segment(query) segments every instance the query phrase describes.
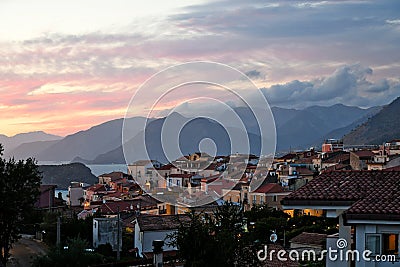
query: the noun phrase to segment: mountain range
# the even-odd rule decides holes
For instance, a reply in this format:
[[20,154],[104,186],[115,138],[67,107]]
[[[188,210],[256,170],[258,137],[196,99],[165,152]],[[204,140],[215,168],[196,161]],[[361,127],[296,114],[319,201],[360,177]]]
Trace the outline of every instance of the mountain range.
[[358,127],[354,129],[344,136],[343,140],[345,144],[352,144],[357,145],[372,144],[379,145],[392,140],[396,139],[400,139],[400,121],[399,117],[400,111],[400,97],[399,97],[387,106],[383,107],[381,111],[377,114],[369,119]]
[[[376,107],[365,109],[338,104],[326,107],[320,106],[314,106],[302,109],[290,109],[273,107],[272,111],[275,121],[277,136],[277,151],[284,151],[307,148],[311,146],[320,146],[325,138],[340,138],[346,134],[346,140],[355,141],[349,137],[357,135],[352,132],[362,133],[359,129],[369,123],[374,124],[382,112],[390,113],[397,110],[389,108],[393,103],[385,107]],[[67,161],[97,164],[125,163],[122,146],[122,135],[123,119],[115,119],[62,138],[44,134],[40,139],[24,139],[10,147],[6,145],[5,156],[14,156],[18,158],[34,157],[40,161]],[[232,148],[227,133],[229,131],[233,140],[242,140],[243,134],[247,134],[250,144],[250,153],[259,154],[261,141],[265,136],[260,134],[260,130],[252,112],[246,108],[239,107],[234,109],[246,127],[246,133],[232,125],[224,125],[225,128],[213,120],[204,118],[193,118],[183,127],[177,142],[183,154],[191,153],[199,150],[199,144],[202,139],[209,138],[214,141],[217,154],[229,154]],[[147,150],[151,158],[164,162],[171,159],[171,155],[167,156],[163,152],[161,144],[161,130],[166,118],[157,118],[146,121],[144,117],[135,117],[126,121],[130,130],[126,148],[130,148],[128,162],[144,158],[147,156],[142,154],[144,144],[143,140],[146,139]],[[169,122],[173,121],[172,125],[177,125],[188,120],[180,114],[174,113],[168,117]],[[244,142],[234,142],[234,152],[239,152],[246,147]],[[163,146],[171,146],[168,151],[173,151],[177,143],[168,143]],[[220,114],[218,118],[224,118],[225,114]],[[390,117],[395,119],[396,113]],[[146,127],[146,134],[142,131]],[[172,157],[176,155],[172,152]]]
[[[61,140],[63,137],[46,133],[42,131],[34,131],[36,132],[23,133],[17,134],[13,136],[9,137],[5,135],[0,134],[0,142],[5,150],[5,155],[8,156],[15,154],[10,152],[16,151],[17,155],[20,151],[25,149],[17,148],[23,144],[37,142],[52,142]],[[41,149],[42,146],[36,145],[35,149]],[[16,155],[16,159],[20,157]]]

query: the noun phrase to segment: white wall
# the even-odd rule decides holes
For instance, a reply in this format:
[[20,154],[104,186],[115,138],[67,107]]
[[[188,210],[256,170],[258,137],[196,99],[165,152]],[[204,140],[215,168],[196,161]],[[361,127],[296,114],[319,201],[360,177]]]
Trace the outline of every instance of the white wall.
[[82,203],[78,200],[81,198],[83,198],[83,188],[81,187],[69,187],[68,190],[69,190],[68,194],[69,196],[67,199],[67,205],[72,206],[80,206],[81,204]]
[[152,252],[153,250],[152,242],[155,240],[163,240],[164,242],[163,250],[166,251],[176,250],[178,249],[174,246],[168,246],[167,243],[171,241],[170,239],[166,239],[168,234],[172,234],[176,231],[172,230],[167,230],[163,231],[152,231],[144,232],[143,235],[143,242],[142,251],[145,252]]
[[171,234],[175,232],[175,230],[153,231],[148,231],[142,232],[139,227],[137,223],[135,224],[134,239],[134,245],[137,249],[138,247],[138,252],[140,256],[144,256],[141,254],[144,252],[152,252],[153,248],[152,244],[154,240],[163,240],[164,242],[163,250],[166,251],[176,250],[178,249],[174,246],[168,246],[167,243],[171,241],[168,239],[166,240],[167,235]]
[[[386,233],[400,233],[400,225],[377,225],[371,224],[369,225],[365,224],[361,225],[361,224],[356,226],[356,236],[355,234],[356,242],[356,249],[361,253],[366,250],[365,243],[365,238],[366,234],[377,233],[377,234]],[[356,267],[387,267],[400,266],[400,262],[393,263],[389,262],[371,262],[373,261],[367,262],[362,260],[356,264]]]

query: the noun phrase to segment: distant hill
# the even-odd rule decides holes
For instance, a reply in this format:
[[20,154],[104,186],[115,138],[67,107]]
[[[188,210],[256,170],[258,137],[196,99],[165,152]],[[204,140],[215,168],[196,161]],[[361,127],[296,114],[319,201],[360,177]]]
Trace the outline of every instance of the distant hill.
[[[319,146],[325,138],[339,138],[364,122],[380,108],[363,109],[356,107],[351,107],[338,104],[326,107],[318,106],[309,107],[301,110],[280,108],[276,107],[271,108],[275,121],[277,136],[277,151],[286,151],[290,149],[303,149],[313,146]],[[117,119],[94,126],[86,131],[81,131],[54,142],[47,142],[47,140],[31,140],[20,145],[14,149],[7,155],[13,155],[17,158],[35,157],[38,161],[68,161],[89,164],[125,163],[122,150],[122,133],[123,119]],[[218,145],[217,154],[226,154],[230,152],[229,141],[226,135],[226,131],[215,121],[203,118],[196,118],[186,125],[181,133],[180,148],[184,154],[191,153],[199,150],[198,145],[199,140],[206,137],[214,139]],[[261,138],[267,138],[265,133],[261,134],[256,120],[252,112],[249,108],[238,107],[233,109],[244,124],[250,139],[252,153],[259,154]],[[162,151],[160,134],[164,118],[149,120],[146,131],[150,156],[160,161],[167,160]],[[128,144],[135,149],[135,158],[139,159],[146,158],[148,155],[141,155],[139,151],[144,151],[143,146],[144,135],[143,130],[146,119],[142,117],[133,117],[126,122],[129,126],[131,139]],[[240,133],[238,125],[234,125],[227,112],[217,115],[217,120],[227,122],[223,126],[228,129],[234,129],[235,135]],[[176,113],[173,114],[176,126],[187,119],[181,115]],[[245,143],[235,142],[239,147]],[[0,141],[6,137],[0,135]],[[134,159],[128,159],[129,163]]]
[[[315,144],[318,140],[322,141],[324,136],[328,135],[329,139],[329,133],[337,129],[348,126],[364,117],[371,112],[371,109],[362,109],[358,107],[352,107],[339,104],[327,107],[319,106],[314,106],[306,108],[302,110],[291,110],[277,109],[273,108],[272,110],[276,121],[277,133],[277,151],[282,151],[292,149],[303,149],[311,146],[320,145],[320,143]],[[286,116],[284,115],[291,117],[283,122],[279,122],[280,118]]]
[[400,138],[400,120],[399,116],[400,112],[400,97],[393,101],[393,102],[386,106],[378,113],[374,116],[369,119],[369,120],[352,131],[344,137],[344,143],[353,145],[374,144],[378,145],[391,140]]
[[[275,107],[271,108],[275,121],[277,136],[277,151],[293,149],[302,149],[317,145],[321,145],[323,139],[327,134],[330,139],[330,132],[341,128],[344,132],[338,133],[341,137],[359,124],[352,123],[362,123],[368,118],[368,114],[373,112],[376,108],[364,109],[357,107],[346,106],[341,104],[335,105],[326,107],[322,106],[313,106],[300,110]],[[254,118],[250,109],[241,107],[234,109],[245,125],[248,131],[257,135],[260,135],[257,123]],[[222,114],[221,117],[227,116],[226,114]],[[345,126],[350,128],[343,129]]]
[[24,143],[20,145],[11,151],[5,153],[6,158],[7,157],[13,157],[17,159],[26,159],[30,157],[37,159],[37,155],[52,145],[56,144],[59,140],[55,140],[53,141],[39,141],[27,143]]
[[60,136],[49,134],[42,131],[36,131],[34,132],[22,133],[9,137],[5,135],[0,135],[0,142],[3,146],[5,150],[5,155],[6,157],[10,156],[10,152],[12,151],[19,146],[25,143],[28,143],[40,141],[48,141],[59,140],[63,138]]
[[[199,150],[199,144],[202,139],[209,138],[215,142],[218,155],[231,154],[231,146],[227,132],[221,125],[211,120],[203,118],[196,118],[187,123],[182,129],[179,138],[178,145],[184,155],[192,153]],[[162,128],[165,118],[161,118],[150,122],[147,127],[145,137],[143,131],[128,141],[126,148],[132,148],[131,157],[127,159],[128,163],[148,157],[143,152],[145,151],[143,139],[146,138],[147,150],[150,158],[155,159],[161,162],[168,162],[167,156],[163,152],[163,148],[161,145],[161,134]],[[116,163],[125,163],[125,159],[123,153],[122,146],[119,147],[96,157],[91,163],[93,164]],[[248,135],[250,139],[250,151],[255,154],[259,154],[260,142],[260,136],[252,133],[243,133]],[[186,118],[177,113],[173,113],[168,119],[173,125],[182,125]],[[163,144],[165,151],[173,151],[175,147],[174,143]],[[240,152],[245,151],[244,143],[238,144],[234,147],[236,151],[232,152]],[[235,135],[239,136],[240,132],[238,129],[229,129],[232,131],[234,140],[241,140]],[[170,155],[170,159],[173,160],[179,155],[177,154]],[[173,131],[177,127],[172,127]]]
[[72,164],[54,165],[40,165],[38,170],[42,172],[42,184],[53,184],[57,185],[58,189],[65,189],[69,187],[71,181],[84,182],[89,184],[93,184],[98,181],[97,177],[92,174],[90,169],[83,164],[79,163],[70,163]]
[[280,128],[281,127],[286,123],[295,117],[299,110],[293,109],[289,109],[277,107],[272,107],[271,109],[274,116],[276,127],[276,128]]
[[[78,157],[87,160],[91,160],[100,154],[111,150],[121,145],[122,141],[121,135],[123,123],[123,119],[118,119],[109,121],[93,127],[87,130],[78,132],[68,136],[37,154],[37,159],[43,161],[71,161]],[[135,122],[131,125],[136,125],[130,130],[136,134],[142,129],[146,119],[142,117],[136,117],[131,119]]]
[[366,115],[352,123],[344,127],[336,129],[330,132],[321,138],[317,140],[314,142],[314,146],[319,147],[320,147],[324,140],[332,138],[335,139],[339,139],[343,138],[346,134],[350,133],[350,132],[366,122],[373,116],[375,115],[382,110],[383,107],[374,107],[369,109],[368,108],[368,113]]

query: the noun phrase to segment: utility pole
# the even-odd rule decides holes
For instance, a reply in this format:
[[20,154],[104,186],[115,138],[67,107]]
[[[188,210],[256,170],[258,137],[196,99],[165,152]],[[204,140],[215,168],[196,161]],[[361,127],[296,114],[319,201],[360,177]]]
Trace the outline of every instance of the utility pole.
[[61,218],[59,215],[57,218],[57,234],[56,245],[59,246],[60,246],[61,242],[61,234],[60,232],[61,228],[60,230],[61,226]]
[[117,208],[117,261],[121,260],[120,259],[120,214],[119,205]]
[[283,240],[284,248],[286,248],[286,232],[284,228],[284,233]]

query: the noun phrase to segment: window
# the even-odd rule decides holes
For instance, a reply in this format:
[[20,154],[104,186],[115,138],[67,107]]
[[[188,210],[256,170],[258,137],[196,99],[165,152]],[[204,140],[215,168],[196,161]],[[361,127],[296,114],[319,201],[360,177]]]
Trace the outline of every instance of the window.
[[275,194],[273,197],[273,202],[277,202],[277,196]]
[[260,199],[260,204],[263,205],[264,203],[264,196],[261,196]]
[[256,204],[256,195],[253,195],[253,204]]
[[176,183],[177,186],[180,186],[180,180],[177,180]]
[[399,235],[396,233],[384,233],[382,234],[366,234],[366,243],[365,245],[366,249],[372,251],[373,255],[398,255],[399,251]]
[[385,255],[398,255],[398,234],[389,233],[387,234],[383,234],[383,247],[382,254]]
[[367,234],[366,237],[365,243],[365,247],[366,249],[371,251],[373,255],[377,255],[380,254],[381,250],[381,236],[378,234]]
[[169,185],[171,188],[172,184],[172,179],[169,179]]

